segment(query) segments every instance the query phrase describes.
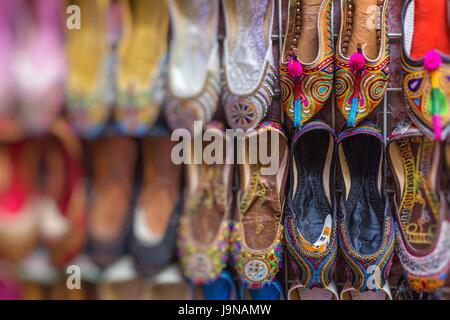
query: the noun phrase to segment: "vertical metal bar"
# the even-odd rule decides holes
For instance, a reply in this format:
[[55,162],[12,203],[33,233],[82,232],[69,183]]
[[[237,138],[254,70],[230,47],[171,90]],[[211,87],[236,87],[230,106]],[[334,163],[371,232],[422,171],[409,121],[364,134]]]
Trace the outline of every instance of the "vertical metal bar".
[[[335,131],[336,129],[336,103],[334,93],[334,84],[332,86],[331,99],[331,103],[332,123],[332,127]],[[331,6],[332,6],[331,11],[331,34],[334,35],[334,1],[332,1]],[[332,47],[334,53],[335,51],[335,38],[333,35],[332,40]]]

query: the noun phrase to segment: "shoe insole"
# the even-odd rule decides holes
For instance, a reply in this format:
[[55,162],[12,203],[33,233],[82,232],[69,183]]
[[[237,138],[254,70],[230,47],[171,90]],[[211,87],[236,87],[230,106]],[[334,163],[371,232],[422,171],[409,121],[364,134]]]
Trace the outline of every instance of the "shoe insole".
[[415,59],[423,58],[427,52],[433,49],[437,49],[448,55],[450,54],[450,26],[448,25],[449,17],[447,17],[448,12],[447,7],[450,3],[446,0],[414,0],[414,29],[413,40],[411,50],[411,57]]
[[361,254],[374,254],[380,247],[383,240],[384,218],[384,208],[380,191],[378,186],[381,155],[382,155],[382,144],[378,139],[364,135],[365,136],[354,136],[347,139],[342,143],[345,160],[349,170],[351,184],[346,201],[345,207],[348,217],[348,229],[352,246]]
[[349,44],[349,55],[357,51],[359,44],[367,58],[372,59],[376,59],[379,53],[379,47],[377,39],[377,16],[379,16],[380,8],[377,4],[379,0],[355,0],[353,3],[354,10],[353,11],[353,30]]
[[119,86],[126,90],[131,84],[134,90],[147,90],[154,72],[159,65],[160,60],[167,49],[168,23],[168,13],[166,1],[130,0],[124,1],[124,13],[127,22],[124,37],[121,43],[120,51],[121,57],[118,73]]
[[170,159],[171,151],[173,144],[168,137],[160,136],[162,137],[153,137],[145,138],[141,141],[143,157],[143,182],[140,196],[138,202],[139,206],[144,209],[145,215],[146,229],[153,235],[162,238],[165,234],[178,199],[180,191],[179,187],[181,174],[181,167],[174,164]]
[[220,194],[226,199],[226,189],[227,187],[223,178],[224,165],[216,164],[209,165],[205,164],[196,165],[196,171],[198,174],[199,188],[194,196],[197,203],[195,212],[191,212],[190,225],[193,238],[199,243],[206,245],[210,244],[215,240],[218,231],[226,213],[225,208],[222,203],[218,203]]
[[399,139],[389,146],[389,157],[394,178],[397,184],[399,207],[400,221],[407,241],[415,250],[422,251],[429,249],[434,242],[435,238],[435,231],[437,224],[439,212],[439,203],[434,188],[436,176],[433,172],[433,144],[429,139],[422,137],[414,137],[410,138]]
[[68,65],[69,69],[68,76],[68,84],[69,90],[74,90],[78,93],[85,93],[90,91],[98,86],[98,76],[102,69],[107,50],[106,21],[106,2],[101,0],[72,0],[71,3],[77,5],[81,8],[81,29],[67,30],[67,45]]
[[324,1],[322,0],[302,0],[301,3],[301,28],[300,35],[298,43],[298,49],[296,54],[303,63],[312,63],[316,58],[318,54],[319,48],[319,42],[318,17],[321,6]]
[[293,205],[296,211],[297,222],[297,226],[302,235],[308,242],[313,243],[320,237],[327,215],[332,215],[331,206],[326,194],[323,178],[327,157],[329,150],[329,133],[325,131],[316,131],[305,134],[297,144],[294,153],[296,170],[298,174],[296,191],[293,197]]
[[[241,189],[243,193],[240,204],[245,203],[246,208],[243,213],[241,207],[241,220],[243,224],[246,245],[253,250],[263,250],[273,245],[281,218],[282,203],[284,191],[283,178],[286,172],[287,164],[287,156],[288,150],[287,143],[280,134],[278,137],[278,150],[268,150],[269,158],[275,151],[278,155],[280,159],[275,174],[262,174],[262,170],[269,167],[271,164],[262,164],[260,155],[257,160],[257,164],[248,164],[251,157],[246,159],[245,164],[240,166],[241,172],[240,171],[241,180],[245,174],[249,174],[249,181],[241,181]],[[249,139],[245,139],[246,148],[245,155],[254,154],[260,154],[258,146],[257,151],[249,147]],[[272,135],[268,132],[266,145],[271,146]],[[257,139],[261,139],[261,134]]]
[[246,92],[253,89],[259,82],[264,68],[265,57],[271,40],[271,22],[273,7],[273,0],[248,1],[230,0],[223,1],[225,11],[227,40],[225,44],[227,53],[227,65],[224,67],[231,72],[227,72],[227,81],[229,86],[236,89],[237,92]]
[[114,241],[120,234],[123,229],[128,214],[130,201],[132,196],[132,188],[134,177],[134,171],[136,160],[136,146],[134,140],[126,137],[114,136],[102,138],[95,142],[92,158],[93,166],[93,186],[94,198],[91,210],[89,226],[94,237],[99,240],[106,241]]

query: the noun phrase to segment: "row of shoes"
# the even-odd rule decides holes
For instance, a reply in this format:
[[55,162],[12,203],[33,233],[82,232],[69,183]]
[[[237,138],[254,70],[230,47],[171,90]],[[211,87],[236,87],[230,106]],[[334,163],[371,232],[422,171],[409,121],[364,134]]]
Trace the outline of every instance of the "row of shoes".
[[[332,1],[310,0],[312,1],[290,1],[286,34],[280,64],[280,84],[282,95],[283,109],[288,119],[288,125],[299,127],[306,123],[322,109],[334,89],[337,104],[349,127],[354,126],[367,117],[381,102],[387,89],[390,71],[390,54],[388,34],[388,0],[340,0],[340,26],[336,47],[331,33],[332,17]],[[448,107],[450,92],[450,41],[448,20],[446,16],[448,2],[444,0],[436,0],[431,2],[410,0],[403,2],[402,25],[403,36],[402,57],[403,80],[402,86],[408,114],[419,129],[432,139],[445,141],[450,134],[450,112]]]
[[[274,0],[247,1],[223,0],[222,6],[225,23],[225,36],[221,62],[218,41],[219,1],[195,0],[184,1],[176,0],[161,1],[125,0],[114,2],[107,0],[75,0],[69,2],[80,9],[80,28],[67,28],[65,42],[59,25],[62,2],[35,0],[30,2],[5,0],[2,4],[2,73],[0,89],[4,131],[13,136],[22,130],[41,131],[49,125],[60,110],[62,100],[61,87],[65,84],[67,110],[74,126],[82,136],[95,137],[104,132],[106,123],[113,117],[118,132],[140,136],[146,134],[159,117],[161,106],[171,128],[192,128],[193,121],[202,121],[204,126],[213,118],[219,105],[223,106],[228,124],[232,128],[255,128],[266,116],[276,89],[278,76],[274,64],[271,35],[275,8]],[[341,22],[335,50],[332,33],[332,0],[293,1],[288,3],[288,18],[279,69],[282,104],[288,126],[298,127],[306,123],[320,111],[334,91],[338,107],[350,126],[355,126],[372,112],[382,100],[387,89],[390,70],[390,56],[388,36],[388,0],[340,0]],[[448,109],[450,48],[445,0],[433,0],[433,5],[411,0],[405,1],[402,18],[403,32],[403,89],[409,114],[417,126],[431,138],[445,140],[450,130],[450,113]],[[20,113],[12,112],[19,99]],[[20,15],[31,16],[34,19],[20,19]],[[19,117],[22,127],[12,120]],[[430,6],[436,15],[427,13]],[[171,37],[169,41],[169,23],[171,27]]]
[[[445,284],[450,263],[450,247],[448,191],[444,191],[443,182],[449,180],[450,169],[450,145],[443,145],[426,137],[408,120],[403,121],[393,130],[386,149],[381,129],[367,119],[355,127],[347,127],[337,136],[332,128],[322,121],[313,121],[294,131],[294,135],[289,140],[280,125],[274,122],[264,122],[253,132],[246,136],[243,147],[249,153],[252,136],[262,137],[269,132],[276,133],[277,147],[272,151],[279,155],[279,165],[273,174],[263,174],[268,165],[246,161],[235,166],[236,177],[232,165],[206,164],[186,166],[185,206],[181,218],[178,240],[179,259],[184,273],[194,287],[195,298],[218,299],[281,299],[393,299],[388,280],[395,249],[412,292],[434,292]],[[339,292],[334,280],[338,256],[342,257],[345,266],[347,282]],[[396,194],[392,201],[393,211],[387,194],[386,173],[386,154],[396,185]],[[294,273],[286,292],[281,280],[283,265]],[[229,268],[239,276],[239,291]],[[233,193],[233,182],[238,186]]]

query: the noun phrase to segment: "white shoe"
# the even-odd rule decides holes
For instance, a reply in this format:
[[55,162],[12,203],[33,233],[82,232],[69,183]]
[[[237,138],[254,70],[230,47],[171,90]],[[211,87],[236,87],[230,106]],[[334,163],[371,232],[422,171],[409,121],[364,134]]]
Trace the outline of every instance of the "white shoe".
[[211,120],[217,108],[220,92],[220,69],[218,45],[218,38],[219,4],[218,0],[169,0],[169,10],[171,19],[173,36],[170,46],[170,50],[168,83],[170,97],[165,109],[167,120],[171,129],[184,128],[193,130],[193,121],[202,121],[203,127]]
[[271,104],[276,83],[276,71],[273,60],[271,34],[273,25],[274,9],[274,0],[248,1],[222,0],[225,17],[227,35],[224,44],[224,57],[225,83],[223,99],[227,121],[232,128],[255,128],[263,120]]

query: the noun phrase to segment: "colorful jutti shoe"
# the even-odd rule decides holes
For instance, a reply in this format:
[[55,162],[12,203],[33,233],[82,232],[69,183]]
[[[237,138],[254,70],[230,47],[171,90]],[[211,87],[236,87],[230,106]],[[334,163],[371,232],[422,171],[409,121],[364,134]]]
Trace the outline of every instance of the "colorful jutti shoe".
[[302,1],[290,0],[286,35],[280,65],[280,82],[283,110],[290,125],[297,127],[306,123],[319,112],[329,98],[332,90],[334,70],[334,64],[333,41],[331,31],[331,16],[332,0],[314,0]]
[[[257,299],[279,299],[284,297],[284,292],[277,278],[283,264],[283,241],[284,235],[282,217],[285,201],[285,186],[288,174],[289,153],[288,146],[288,140],[279,124],[269,121],[260,124],[258,128],[245,136],[243,140],[242,161],[239,165],[240,189],[237,199],[237,217],[231,233],[233,263],[241,281],[241,297]],[[270,146],[271,153],[266,149],[266,155],[270,157],[271,163],[263,164],[261,148]],[[258,145],[254,142],[258,140]]]
[[135,169],[137,158],[137,145],[133,139],[122,136],[109,136],[96,139],[90,146],[92,169],[92,184],[88,191],[90,195],[89,212],[87,225],[88,231],[87,253],[93,262],[100,268],[106,268],[116,262],[128,252],[132,221],[132,212],[135,207],[136,198],[135,175]]
[[15,0],[5,0],[0,2],[0,133],[3,141],[17,141],[24,136],[24,129],[20,122],[19,114],[16,110],[16,96],[14,90],[14,66],[15,49],[17,45],[15,22],[20,11],[19,2]]
[[356,126],[361,120],[365,118],[376,108],[383,98],[387,88],[390,70],[390,55],[388,39],[388,25],[387,20],[388,0],[369,0],[365,1],[351,0],[341,0],[341,23],[336,52],[335,87],[335,93],[338,106],[349,126]]
[[135,262],[135,266],[139,273],[146,278],[152,278],[175,261],[176,255],[176,238],[180,215],[183,205],[183,198],[181,190],[181,166],[174,164],[171,160],[171,151],[175,145],[170,140],[169,132],[163,136],[155,136],[142,138],[140,142],[140,171],[143,175],[139,178],[139,195],[134,209],[130,245],[130,251]]
[[22,14],[17,17],[19,28],[18,46],[14,59],[15,89],[18,99],[21,122],[28,135],[41,134],[49,130],[56,118],[62,110],[64,99],[64,84],[66,73],[66,63],[64,47],[64,24],[61,15],[64,10],[64,2],[57,0],[37,0],[33,1],[26,1],[19,5]]
[[373,124],[367,120],[356,127],[349,127],[338,136],[338,155],[340,167],[339,179],[342,190],[338,220],[339,245],[341,254],[344,259],[347,272],[347,283],[341,293],[341,299],[392,299],[388,279],[393,257],[395,240],[394,231],[394,223],[387,197],[384,170],[385,148],[381,131]]
[[167,1],[129,0],[122,0],[123,26],[122,36],[119,46],[119,51],[117,65],[117,97],[115,115],[117,125],[120,132],[141,136],[149,131],[158,118],[161,105],[165,96],[166,62],[167,43],[169,20]]
[[288,195],[284,221],[286,244],[290,257],[291,267],[294,272],[294,284],[289,288],[288,299],[323,299],[330,300],[339,298],[336,286],[333,280],[337,254],[337,229],[334,178],[334,148],[335,142],[333,129],[323,122],[319,121],[314,121],[305,125],[299,130],[294,131],[294,135],[291,145],[290,178],[290,190]]
[[442,157],[441,145],[425,136],[414,125],[410,120],[404,120],[398,124],[389,138],[388,151],[388,157],[391,169],[396,185],[395,207],[396,211],[396,251],[412,290],[418,292],[432,292],[445,284],[450,261],[450,223],[447,219],[447,209],[445,195],[439,191],[440,168]]
[[223,61],[225,78],[224,79],[224,93],[222,97],[222,102],[229,127],[242,129],[255,128],[263,120],[271,104],[276,84],[276,70],[274,66],[271,35],[273,26],[274,6],[274,0],[249,1],[222,0],[222,6],[224,11],[226,28],[226,37],[224,43],[224,52]]
[[107,18],[110,0],[70,0],[70,4],[77,5],[81,10],[81,29],[66,29],[67,40],[66,44],[68,72],[66,83],[66,105],[71,122],[78,133],[87,138],[93,138],[98,136],[103,132],[104,126],[110,116],[110,109],[114,99],[112,68],[113,58],[107,30]]
[[194,121],[201,121],[202,128],[210,122],[217,108],[220,94],[220,65],[218,36],[219,6],[218,0],[169,0],[169,9],[171,20],[172,39],[170,45],[170,53],[168,69],[168,80],[169,98],[164,110],[170,129],[184,128],[193,131]]
[[[186,169],[186,176],[185,207],[181,219],[178,240],[178,253],[184,274],[192,285],[202,292],[194,297],[200,295],[207,299],[229,299],[237,297],[233,281],[226,270],[227,263],[229,259],[230,237],[232,227],[231,214],[233,165],[214,163],[212,164],[187,164]],[[225,134],[223,129],[213,123],[207,126],[209,132],[213,132],[216,139],[221,139],[225,145]]]
[[[435,28],[433,19],[441,19],[442,24],[446,25],[445,18],[445,5],[450,6],[447,1],[419,2],[416,6],[414,1],[408,0],[403,3],[402,23],[404,36],[402,49],[403,92],[405,97],[408,114],[418,128],[431,139],[444,140],[450,135],[450,43],[447,48],[437,47],[446,42],[449,43],[450,31]],[[416,36],[417,19],[417,10],[421,10],[426,13],[425,17],[420,17],[434,24],[422,32],[426,38],[428,35],[437,42],[431,43],[426,54],[416,46],[423,46],[424,38]],[[440,15],[430,15],[430,8]],[[421,30],[417,30],[418,35]]]

